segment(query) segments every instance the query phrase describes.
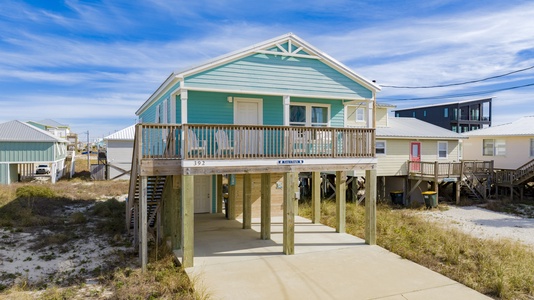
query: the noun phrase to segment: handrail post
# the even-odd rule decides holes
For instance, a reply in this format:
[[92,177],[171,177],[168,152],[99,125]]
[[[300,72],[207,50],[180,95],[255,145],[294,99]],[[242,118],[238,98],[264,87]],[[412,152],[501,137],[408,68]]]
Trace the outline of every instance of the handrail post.
[[183,124],[181,137],[182,145],[181,153],[183,158],[186,159],[190,158],[187,156],[189,155],[187,150],[188,148],[188,138],[187,136],[188,126],[187,124]]

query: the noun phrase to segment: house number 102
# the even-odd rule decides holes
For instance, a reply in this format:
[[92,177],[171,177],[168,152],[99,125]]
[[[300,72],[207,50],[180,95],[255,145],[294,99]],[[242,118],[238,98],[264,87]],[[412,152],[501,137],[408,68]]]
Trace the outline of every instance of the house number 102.
[[203,166],[205,165],[205,161],[194,161],[194,165],[197,166]]

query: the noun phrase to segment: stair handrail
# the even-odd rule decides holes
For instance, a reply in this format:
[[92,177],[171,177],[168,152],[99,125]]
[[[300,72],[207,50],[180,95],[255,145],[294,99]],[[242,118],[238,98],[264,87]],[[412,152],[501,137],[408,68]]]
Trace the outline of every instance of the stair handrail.
[[521,180],[521,179],[525,179],[525,177],[529,177],[533,175],[534,171],[534,159],[532,159],[532,160],[526,163],[515,170],[514,175],[512,182],[517,182]]
[[133,147],[132,159],[130,179],[128,196],[126,206],[126,228],[130,234],[131,210],[135,201],[135,192],[138,179],[138,172],[139,160],[141,152],[140,146],[142,128],[142,124],[137,124],[135,127],[135,131]]

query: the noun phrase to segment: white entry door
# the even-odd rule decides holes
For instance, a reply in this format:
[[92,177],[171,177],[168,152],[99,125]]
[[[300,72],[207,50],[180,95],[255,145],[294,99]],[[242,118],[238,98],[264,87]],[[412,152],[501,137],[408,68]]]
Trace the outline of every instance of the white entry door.
[[212,192],[211,183],[211,175],[200,175],[198,176],[194,176],[194,213],[209,213],[211,210],[211,196]]
[[[263,125],[262,112],[262,99],[248,98],[235,98],[234,115],[234,124],[241,125]],[[250,154],[259,154],[263,152],[263,144],[262,142],[263,132],[255,129],[248,130],[243,130],[239,132],[235,132],[235,137],[236,153],[249,155]]]

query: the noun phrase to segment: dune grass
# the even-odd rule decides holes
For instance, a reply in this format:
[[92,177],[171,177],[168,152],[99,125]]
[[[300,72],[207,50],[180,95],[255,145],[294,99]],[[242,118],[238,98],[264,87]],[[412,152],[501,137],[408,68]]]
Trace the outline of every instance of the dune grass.
[[[387,205],[379,205],[377,211],[377,244],[382,247],[403,257],[433,270],[489,296],[501,299],[534,299],[534,250],[520,243],[506,240],[492,240],[480,239],[464,233],[458,230],[447,228],[446,223],[442,226],[415,214],[410,209],[393,209]],[[364,207],[351,203],[347,203],[347,232],[364,239]],[[326,201],[322,203],[322,213],[321,222],[329,226],[335,226],[335,202]],[[303,203],[299,208],[299,214],[305,217],[311,218],[311,208],[309,203]]]
[[[207,293],[195,289],[194,284],[177,263],[171,253],[158,247],[160,252],[150,251],[150,261],[147,274],[142,274],[137,264],[137,257],[133,255],[133,248],[126,235],[124,225],[125,203],[115,198],[127,193],[128,181],[90,181],[80,177],[72,180],[61,180],[55,184],[45,183],[18,183],[10,185],[0,185],[0,227],[15,231],[32,232],[36,229],[48,229],[51,233],[42,237],[30,247],[38,257],[44,247],[64,244],[71,241],[80,239],[80,235],[75,233],[76,226],[83,227],[89,235],[89,230],[102,237],[107,237],[111,245],[128,248],[124,251],[118,251],[108,263],[90,272],[91,276],[98,278],[100,288],[94,289],[78,280],[65,280],[65,284],[32,284],[26,281],[9,286],[0,286],[0,298],[4,299],[100,299],[106,294],[104,298],[123,299],[209,299]],[[88,207],[83,212],[66,210],[67,206]]]

